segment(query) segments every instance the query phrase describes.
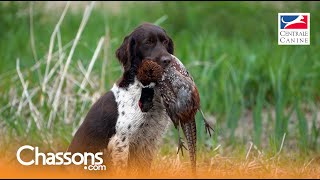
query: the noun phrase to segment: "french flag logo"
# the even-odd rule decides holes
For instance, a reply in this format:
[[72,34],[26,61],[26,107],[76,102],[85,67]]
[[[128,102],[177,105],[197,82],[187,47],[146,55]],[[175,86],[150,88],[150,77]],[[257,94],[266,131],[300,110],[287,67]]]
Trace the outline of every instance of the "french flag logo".
[[296,14],[298,15],[281,15],[279,20],[280,22],[280,29],[308,29],[308,20],[309,16],[307,15],[302,15]]

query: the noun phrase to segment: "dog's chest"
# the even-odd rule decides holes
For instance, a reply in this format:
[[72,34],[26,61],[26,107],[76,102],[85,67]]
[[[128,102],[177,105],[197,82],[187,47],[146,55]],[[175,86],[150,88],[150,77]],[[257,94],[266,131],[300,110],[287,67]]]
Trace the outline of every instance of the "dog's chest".
[[142,143],[143,142],[158,141],[162,135],[165,131],[169,121],[166,111],[162,103],[162,99],[157,92],[153,100],[153,108],[147,112],[143,112],[140,110],[139,103],[140,95],[141,97],[142,86],[140,82],[136,80],[133,84],[130,85],[126,88],[119,88],[118,86],[114,85],[112,89],[118,106],[118,117],[116,125],[116,134],[121,137],[127,139],[129,143],[137,144],[138,142]]

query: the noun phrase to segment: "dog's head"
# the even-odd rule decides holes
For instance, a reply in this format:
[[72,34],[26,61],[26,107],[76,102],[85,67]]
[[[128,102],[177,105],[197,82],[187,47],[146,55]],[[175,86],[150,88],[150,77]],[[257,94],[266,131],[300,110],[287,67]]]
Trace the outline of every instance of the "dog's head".
[[125,37],[121,46],[117,49],[116,54],[117,57],[123,66],[125,73],[127,72],[136,73],[137,68],[144,59],[152,59],[164,68],[173,60],[170,54],[174,54],[174,45],[172,40],[167,34],[165,30],[158,26],[148,23],[144,23],[138,27],[129,35]]

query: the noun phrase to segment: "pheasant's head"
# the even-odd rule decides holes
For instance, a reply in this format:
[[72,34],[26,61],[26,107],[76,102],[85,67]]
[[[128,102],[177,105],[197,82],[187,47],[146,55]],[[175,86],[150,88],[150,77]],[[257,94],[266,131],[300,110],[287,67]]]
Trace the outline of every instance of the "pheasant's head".
[[152,60],[148,59],[144,59],[138,68],[137,78],[144,86],[148,85],[153,82],[156,83],[161,79],[164,72],[162,67],[157,63]]

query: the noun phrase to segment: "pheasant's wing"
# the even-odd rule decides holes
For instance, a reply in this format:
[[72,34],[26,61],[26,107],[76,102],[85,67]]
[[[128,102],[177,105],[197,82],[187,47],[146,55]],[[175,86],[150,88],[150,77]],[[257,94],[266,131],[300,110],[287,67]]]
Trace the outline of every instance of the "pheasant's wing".
[[173,84],[173,90],[176,95],[178,100],[180,100],[178,105],[178,109],[182,111],[184,111],[184,107],[185,108],[199,109],[200,104],[199,93],[197,89],[196,85],[192,77],[185,67],[179,59],[172,55],[174,59],[171,66],[173,67],[174,71],[174,73],[170,73],[170,74],[174,74],[175,77],[174,77],[169,80],[173,81],[170,83]]
[[176,57],[174,55],[170,55],[174,58],[174,61],[171,63],[175,64],[173,65],[179,73],[183,76],[184,76],[184,78],[193,83],[194,83],[194,81],[192,77],[181,61]]
[[162,96],[164,105],[166,109],[166,111],[168,115],[172,121],[176,129],[179,125],[179,120],[176,116],[175,109],[176,111],[175,104],[177,100],[177,97],[173,90],[172,86],[169,84],[168,80],[163,80],[165,81],[160,81],[159,84],[161,95]]
[[[174,64],[176,62],[175,67],[177,67],[177,71],[181,74],[179,75],[186,77],[183,79],[191,85],[191,86],[196,87],[196,86],[192,77],[187,70],[180,60],[176,57],[172,55],[173,58],[175,58]],[[214,130],[209,124],[205,118],[205,117],[201,109],[200,108],[200,104],[195,103],[199,101],[196,100],[194,99],[189,101],[191,101],[192,102],[188,105],[193,105],[193,107],[198,109],[201,113],[202,116],[205,124],[205,127],[206,131],[209,135],[211,138],[211,134],[210,130],[214,131]],[[197,89],[195,88],[193,88],[192,93],[194,94],[190,97],[196,98],[199,98],[199,94]],[[182,79],[182,77],[179,78]],[[179,96],[178,98],[180,98]]]

